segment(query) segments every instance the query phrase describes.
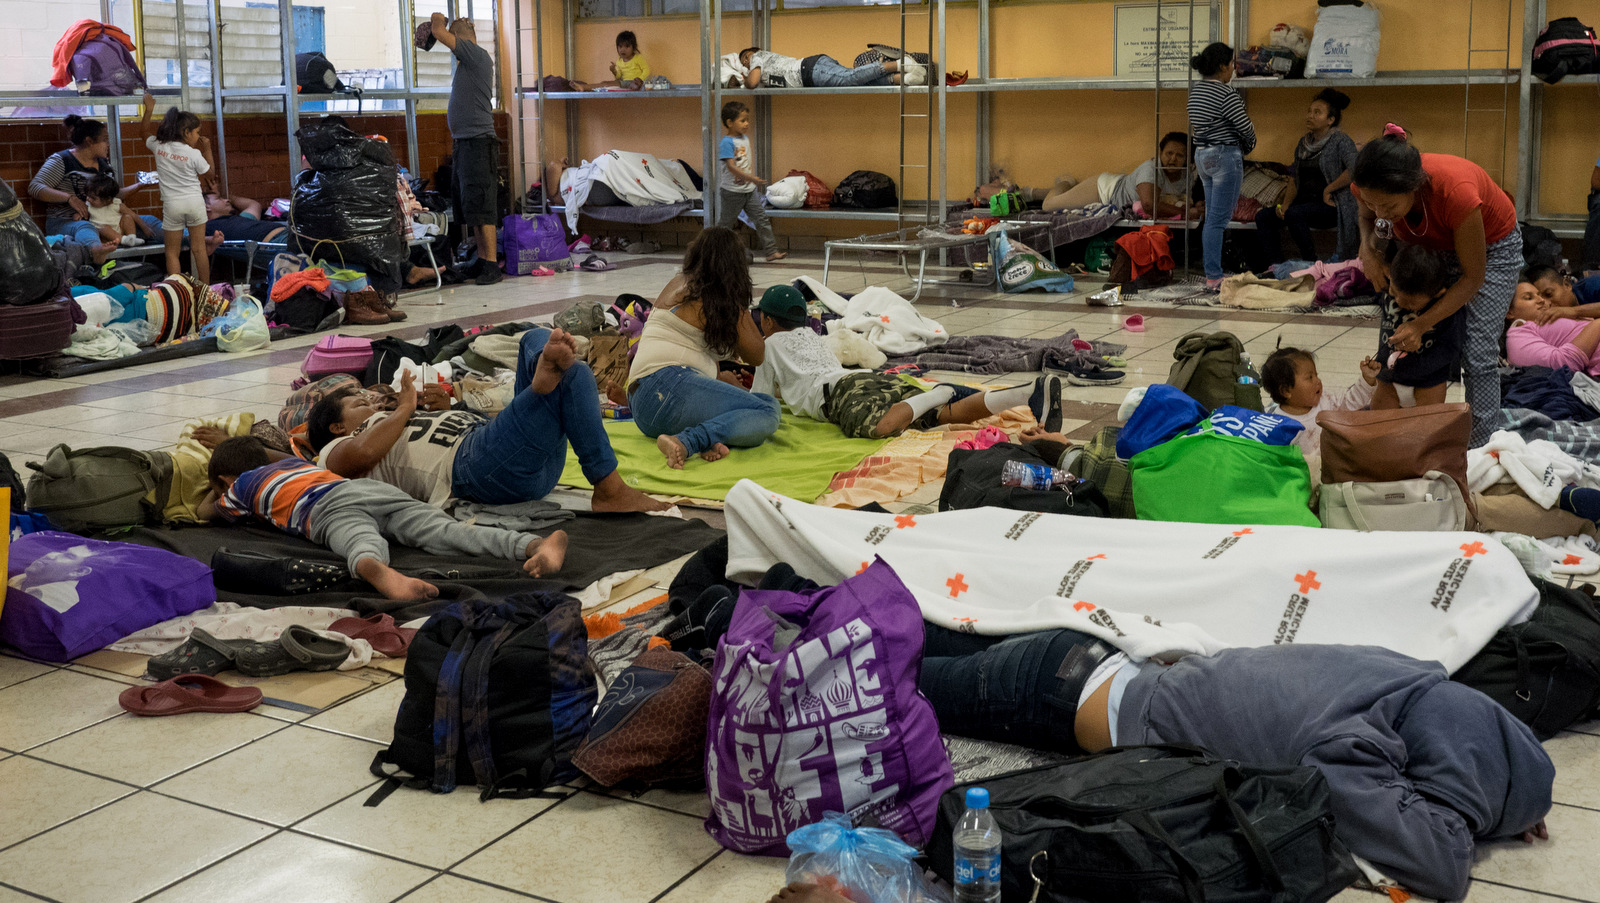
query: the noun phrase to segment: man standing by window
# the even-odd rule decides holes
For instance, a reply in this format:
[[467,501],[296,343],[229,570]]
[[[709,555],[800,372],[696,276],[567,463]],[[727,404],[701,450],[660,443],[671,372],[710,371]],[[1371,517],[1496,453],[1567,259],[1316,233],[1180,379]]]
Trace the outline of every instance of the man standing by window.
[[447,109],[447,121],[453,140],[454,207],[462,227],[477,229],[479,255],[482,265],[475,284],[492,285],[504,279],[497,260],[496,238],[498,181],[498,144],[492,113],[494,67],[492,56],[477,43],[474,23],[463,17],[451,22],[440,12],[431,16],[432,35],[452,52],[457,62]]

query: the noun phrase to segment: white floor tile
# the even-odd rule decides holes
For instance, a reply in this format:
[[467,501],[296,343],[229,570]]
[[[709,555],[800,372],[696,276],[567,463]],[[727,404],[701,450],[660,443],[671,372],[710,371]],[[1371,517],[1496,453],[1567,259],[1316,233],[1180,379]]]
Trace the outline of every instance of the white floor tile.
[[64,670],[58,670],[0,689],[0,748],[22,751],[121,714],[117,699],[119,693],[125,688],[123,684]]
[[431,877],[434,872],[339,845],[291,833],[280,833],[189,878],[150,899],[150,903],[280,903],[287,901],[337,901],[341,903],[387,903]]
[[145,787],[282,728],[284,723],[251,714],[214,714],[200,713],[178,717],[148,718],[125,714],[34,749],[32,754],[49,761]]
[[371,759],[382,748],[375,744],[299,726],[293,726],[155,786],[159,792],[286,826],[378,782],[368,771]]
[[5,800],[6,816],[0,822],[0,848],[18,843],[73,818],[134,792],[135,788],[23,756],[12,756],[0,762],[0,799]]

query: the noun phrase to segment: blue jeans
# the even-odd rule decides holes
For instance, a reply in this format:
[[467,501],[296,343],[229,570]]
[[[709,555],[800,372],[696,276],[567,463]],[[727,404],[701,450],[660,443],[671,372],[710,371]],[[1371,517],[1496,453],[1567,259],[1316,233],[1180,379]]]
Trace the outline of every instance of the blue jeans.
[[919,688],[934,709],[942,732],[983,740],[996,741],[1073,754],[1082,754],[1075,737],[1075,717],[1079,696],[1096,665],[1117,651],[1097,638],[1065,628],[1007,636],[982,636],[966,634],[927,624]]
[[[46,235],[61,235],[72,241],[82,244],[93,245],[101,242],[97,228],[87,220],[70,220],[56,217],[46,218]],[[151,215],[142,215],[138,218],[153,229],[155,236],[153,243],[160,243],[165,238],[160,219]]]
[[820,55],[815,62],[811,72],[811,87],[845,87],[883,85],[892,85],[893,81],[881,62],[876,62],[853,68],[844,66],[830,56]]
[[636,424],[644,434],[653,438],[670,434],[682,443],[689,455],[701,454],[719,443],[734,447],[758,447],[779,428],[780,404],[771,395],[753,393],[705,376],[688,367],[674,366],[657,371],[641,380],[628,397]]
[[521,339],[513,401],[492,420],[463,437],[454,458],[453,492],[458,497],[486,504],[510,504],[543,498],[558,482],[566,463],[568,442],[576,454],[586,479],[594,486],[617,469],[617,460],[603,428],[596,381],[588,365],[578,361],[565,371],[557,388],[543,396],[529,389],[539,357],[551,333],[543,328],[528,331]]
[[1196,152],[1196,163],[1204,190],[1206,215],[1202,233],[1204,272],[1209,281],[1223,278],[1222,250],[1226,229],[1238,201],[1243,175],[1243,156],[1240,147],[1229,145],[1214,145],[1199,148]]

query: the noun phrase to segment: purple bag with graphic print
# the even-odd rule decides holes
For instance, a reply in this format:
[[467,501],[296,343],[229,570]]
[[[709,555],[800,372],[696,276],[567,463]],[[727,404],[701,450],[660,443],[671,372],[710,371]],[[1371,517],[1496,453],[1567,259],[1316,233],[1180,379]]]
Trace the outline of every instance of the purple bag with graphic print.
[[98,541],[67,533],[45,531],[22,536],[10,545],[5,605],[0,611],[0,639],[27,655],[47,661],[67,662],[160,622],[210,606],[217,599],[210,568],[199,561],[163,550],[129,543]]
[[514,276],[529,275],[534,269],[547,264],[558,264],[557,269],[567,269],[570,255],[566,241],[566,234],[560,216],[553,214],[514,214],[504,217],[502,228],[505,273]]
[[788,855],[786,837],[794,829],[821,821],[827,811],[844,812],[855,822],[890,829],[915,846],[925,843],[934,825],[939,795],[954,784],[932,705],[918,692],[924,630],[919,605],[889,565],[878,560],[860,574],[836,586],[804,592],[743,591],[716,654],[708,729],[706,775],[712,808],[705,827],[726,848],[747,854]]

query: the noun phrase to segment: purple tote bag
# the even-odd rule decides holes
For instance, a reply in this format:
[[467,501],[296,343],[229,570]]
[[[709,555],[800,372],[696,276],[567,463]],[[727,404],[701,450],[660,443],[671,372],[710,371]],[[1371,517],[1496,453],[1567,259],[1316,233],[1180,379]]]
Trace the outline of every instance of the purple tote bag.
[[505,271],[512,276],[527,275],[544,263],[565,263],[570,256],[566,241],[566,234],[560,216],[553,214],[536,214],[518,215],[514,214],[505,217],[502,225]]
[[210,568],[196,560],[159,549],[127,543],[90,540],[73,534],[45,531],[24,536],[10,544],[5,605],[0,612],[0,639],[32,657],[62,663],[93,651],[160,622],[210,606],[217,599]]
[[805,592],[743,591],[716,654],[707,743],[707,781],[712,807],[705,827],[724,848],[751,854],[788,855],[786,836],[797,828],[821,821],[826,811],[846,812],[856,824],[867,819],[920,847],[933,829],[939,795],[953,785],[953,774],[931,705],[918,691],[924,632],[920,608],[893,570],[880,560],[837,586]]

